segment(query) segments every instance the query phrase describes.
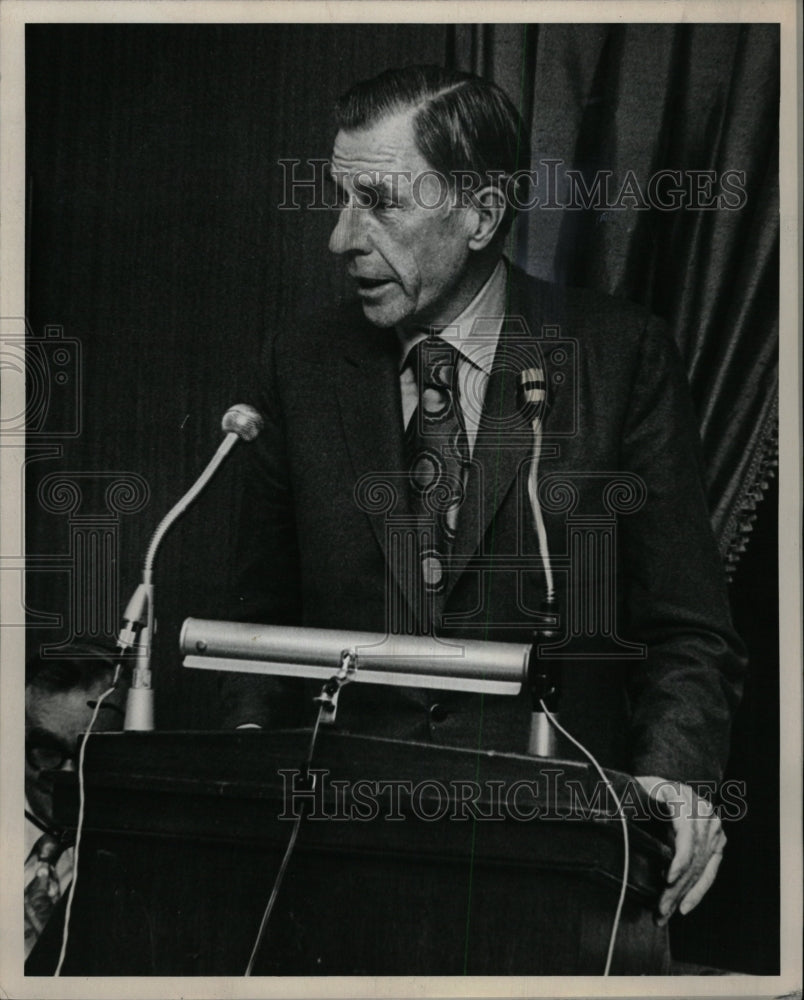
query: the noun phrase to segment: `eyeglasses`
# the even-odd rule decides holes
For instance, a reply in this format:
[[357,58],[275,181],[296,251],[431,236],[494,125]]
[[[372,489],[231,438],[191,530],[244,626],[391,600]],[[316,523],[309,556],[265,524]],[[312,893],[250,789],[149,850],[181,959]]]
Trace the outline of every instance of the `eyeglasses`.
[[48,738],[44,736],[39,736],[26,739],[25,750],[26,760],[31,767],[36,770],[59,770],[69,761],[74,761],[77,755],[76,747],[69,748],[54,738]]
[[[57,770],[63,768],[66,763],[75,761],[78,756],[80,739],[72,746],[57,735],[41,725],[36,725],[35,721],[26,717],[26,732],[25,751],[27,763],[35,770]],[[100,707],[122,718],[125,714],[120,707],[112,703],[104,702]],[[99,730],[107,730],[114,727],[104,721],[94,727]],[[94,709],[98,702],[91,700],[86,702],[89,708]]]

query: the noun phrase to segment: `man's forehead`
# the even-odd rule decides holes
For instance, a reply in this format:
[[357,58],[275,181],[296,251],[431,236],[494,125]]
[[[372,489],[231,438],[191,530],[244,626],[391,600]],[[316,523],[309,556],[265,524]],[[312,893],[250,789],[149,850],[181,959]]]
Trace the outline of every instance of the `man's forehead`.
[[85,726],[91,716],[92,710],[87,703],[96,698],[106,687],[102,684],[96,684],[87,689],[75,688],[61,692],[51,692],[28,689],[26,693],[26,723],[58,734],[68,734]]
[[360,129],[339,131],[335,137],[331,161],[334,172],[352,173],[364,169],[380,170],[416,171],[426,169],[428,165],[417,147],[413,127],[413,110],[407,110],[383,118],[373,124]]

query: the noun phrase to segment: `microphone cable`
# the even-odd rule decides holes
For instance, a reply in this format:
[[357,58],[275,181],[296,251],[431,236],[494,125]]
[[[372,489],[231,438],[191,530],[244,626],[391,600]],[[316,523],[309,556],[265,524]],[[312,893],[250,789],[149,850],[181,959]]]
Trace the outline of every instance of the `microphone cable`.
[[88,727],[82,738],[79,751],[77,772],[79,789],[79,810],[74,851],[72,879],[67,891],[67,900],[60,953],[54,976],[59,977],[64,963],[69,936],[72,906],[79,870],[79,856],[84,822],[85,800],[84,763],[87,742],[97,719],[99,711],[104,700],[113,693],[116,688],[121,672],[121,664],[117,663],[110,687],[100,695],[96,702]]
[[[288,866],[294,851],[307,804],[305,798],[296,817],[286,849],[272,887],[270,895],[263,913],[259,929],[245,972],[244,977],[252,976],[254,964],[265,937],[270,918]],[[322,715],[326,708],[322,703],[319,707],[313,729],[305,765],[305,779],[310,782],[310,770],[315,746]],[[311,791],[316,786],[314,777],[310,786]]]
[[610,780],[593,754],[565,729],[552,714],[545,705],[544,700],[540,699],[540,706],[551,724],[585,755],[596,769],[614,800],[622,829],[624,857],[619,897],[610,936],[603,976],[609,976],[613,954],[620,923],[627,888],[630,866],[630,846],[627,822],[622,804],[613,787]]

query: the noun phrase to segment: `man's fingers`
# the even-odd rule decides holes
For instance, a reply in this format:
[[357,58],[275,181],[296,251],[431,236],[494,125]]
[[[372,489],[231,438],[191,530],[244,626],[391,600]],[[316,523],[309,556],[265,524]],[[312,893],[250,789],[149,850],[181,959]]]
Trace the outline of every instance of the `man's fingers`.
[[664,926],[677,908],[683,913],[687,913],[697,905],[711,886],[719,868],[726,842],[726,837],[719,818],[708,801],[698,796],[690,786],[651,777],[636,778],[651,796],[669,808],[674,838],[674,855],[666,877],[667,885],[659,900],[656,924]]
[[675,911],[679,903],[690,889],[698,880],[702,874],[705,867],[705,858],[699,853],[694,856],[692,863],[680,870],[676,880],[669,884],[662,894],[658,905],[659,925],[663,925]]
[[[686,865],[680,866],[674,879],[668,879],[669,884],[659,900],[657,925],[663,926],[677,908],[684,914],[698,904],[710,887],[717,873],[726,843],[726,836],[716,819],[679,825],[689,827],[689,836],[692,846]],[[677,853],[671,868],[676,867]]]
[[701,864],[693,868],[686,870],[675,883],[667,887],[660,898],[658,906],[658,917],[657,921],[658,926],[663,926],[675,912],[681,901],[702,876],[705,866]]
[[672,891],[674,902],[679,902],[701,877],[712,854],[707,848],[702,836],[699,832],[694,838],[693,849],[688,863],[682,870],[675,881],[671,883],[668,888]]
[[722,827],[718,822],[711,831],[709,849],[711,854],[723,854],[727,843],[727,837]]
[[722,852],[718,851],[712,855],[704,869],[702,875],[681,901],[678,909],[681,914],[686,914],[696,907],[713,883],[723,858]]
[[719,823],[708,823],[708,842],[705,850],[700,853],[701,864],[694,866],[679,893],[681,902],[678,908],[682,914],[686,914],[697,905],[709,889],[713,883],[722,860],[724,851],[727,841],[726,835]]
[[674,817],[672,821],[675,835],[674,856],[667,877],[668,884],[673,885],[683,874],[693,859],[695,832],[695,825],[682,817]]
[[655,918],[655,922],[657,926],[662,927],[667,923],[675,911],[678,900],[678,892],[675,886],[665,890],[660,898],[657,909],[658,914]]

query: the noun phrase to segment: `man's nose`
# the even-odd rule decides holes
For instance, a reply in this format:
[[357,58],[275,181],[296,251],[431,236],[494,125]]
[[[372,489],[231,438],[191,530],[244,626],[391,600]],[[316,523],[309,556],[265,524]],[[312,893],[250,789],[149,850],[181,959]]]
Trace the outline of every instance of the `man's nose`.
[[335,254],[356,253],[369,253],[371,249],[366,228],[366,217],[367,209],[356,206],[347,206],[340,210],[338,221],[333,230],[329,242],[329,250]]

